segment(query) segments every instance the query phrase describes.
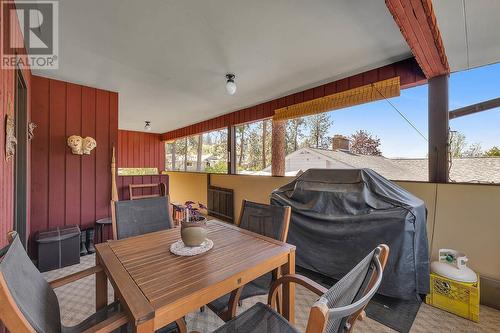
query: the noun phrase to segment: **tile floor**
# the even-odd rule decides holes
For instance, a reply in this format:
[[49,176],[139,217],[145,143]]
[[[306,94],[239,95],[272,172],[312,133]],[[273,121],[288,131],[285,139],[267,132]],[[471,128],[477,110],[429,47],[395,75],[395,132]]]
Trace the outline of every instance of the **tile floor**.
[[[480,324],[472,322],[424,304],[422,304],[411,329],[411,333],[436,332],[500,332],[500,311],[481,305]],[[56,289],[61,306],[62,320],[67,327],[77,324],[93,312],[95,301],[94,289],[95,279],[91,276],[69,285]],[[189,314],[186,318],[189,331],[196,330],[203,332],[210,332],[224,323],[213,313],[208,309],[202,313],[198,311]],[[316,296],[298,285],[296,296],[296,325],[301,331],[305,330],[310,307],[315,301]],[[93,254],[81,258],[80,264],[44,273],[45,278],[49,281],[78,271],[93,265],[95,260]],[[355,326],[354,332],[394,332],[393,330],[373,320],[368,318]],[[263,296],[245,300],[239,311],[243,311],[258,301],[265,303],[267,297]],[[108,293],[110,302],[113,298],[113,292],[110,286]]]

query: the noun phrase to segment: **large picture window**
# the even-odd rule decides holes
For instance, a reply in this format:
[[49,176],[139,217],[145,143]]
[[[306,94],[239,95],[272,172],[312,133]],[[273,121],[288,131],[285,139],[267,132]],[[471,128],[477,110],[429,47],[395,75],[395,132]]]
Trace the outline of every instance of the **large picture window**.
[[[422,85],[402,90],[400,96],[304,117],[286,120],[285,131],[284,163],[286,176],[295,176],[310,168],[370,168],[388,179],[406,181],[429,181],[428,139],[428,85]],[[497,126],[500,121],[500,107],[456,118],[450,118],[449,153],[449,182],[500,183],[500,137]],[[219,173],[227,173],[228,161],[228,137],[228,130],[224,129],[177,140],[167,145],[167,170]],[[281,153],[272,152],[273,124],[271,118],[234,126],[235,169],[237,174],[258,175],[272,175],[272,159],[283,158]],[[498,79],[500,75],[500,63],[451,74],[449,85],[449,104],[451,110],[498,98]]]
[[[500,122],[500,107],[456,118],[450,120],[450,162],[449,182],[485,183],[500,183],[500,134],[497,127]],[[451,74],[449,81],[449,101],[450,109],[455,109],[494,99],[499,97],[500,71],[500,63]]]
[[270,171],[272,155],[271,149],[272,143],[272,121],[268,119],[266,120],[235,126],[235,140],[236,162],[236,172],[239,174],[266,175],[270,175],[272,171]]
[[401,91],[401,96],[342,109],[288,120],[286,124],[286,138],[285,174],[292,176],[311,168],[343,169],[348,168],[369,168],[392,180],[428,181],[427,164],[427,85]]
[[227,138],[228,136],[227,129],[224,129],[210,132],[178,139],[172,142],[166,143],[166,170],[173,171],[202,172],[213,173],[227,173]]

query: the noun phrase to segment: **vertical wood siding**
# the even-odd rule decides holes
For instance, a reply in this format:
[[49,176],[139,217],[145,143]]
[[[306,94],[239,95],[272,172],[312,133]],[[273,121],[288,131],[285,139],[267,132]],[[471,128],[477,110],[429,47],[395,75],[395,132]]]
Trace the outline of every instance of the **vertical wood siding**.
[[[118,93],[106,91],[41,77],[33,76],[32,81],[33,96],[32,101],[33,114],[32,119],[38,126],[32,143],[33,147],[31,154],[32,162],[32,185],[31,192],[32,202],[30,235],[38,231],[58,226],[79,225],[82,229],[93,227],[96,219],[110,216],[109,203],[111,199],[111,183],[110,166],[112,146],[118,143]],[[73,155],[65,142],[70,135],[90,136],[97,140],[97,146],[90,155]]]
[[161,139],[161,135],[159,134],[123,130],[118,130],[118,151],[119,151],[117,163],[119,168],[152,168],[156,167],[160,171],[165,170],[165,144]]

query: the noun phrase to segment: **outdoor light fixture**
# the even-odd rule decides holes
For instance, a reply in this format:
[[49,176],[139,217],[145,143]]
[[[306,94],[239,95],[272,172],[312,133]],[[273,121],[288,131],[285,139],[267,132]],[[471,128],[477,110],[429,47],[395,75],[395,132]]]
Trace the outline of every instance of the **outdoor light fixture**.
[[230,74],[226,74],[226,80],[227,78],[226,86],[226,90],[229,95],[234,95],[237,89],[236,85],[234,81],[236,75],[228,73]]
[[149,121],[145,121],[145,127],[144,125],[145,130],[150,131],[151,131],[151,122]]

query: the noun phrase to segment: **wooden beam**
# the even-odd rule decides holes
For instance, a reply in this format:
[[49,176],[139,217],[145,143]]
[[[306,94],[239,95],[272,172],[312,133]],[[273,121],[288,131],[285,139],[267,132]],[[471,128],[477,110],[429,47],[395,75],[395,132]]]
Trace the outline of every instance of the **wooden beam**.
[[485,101],[464,107],[450,111],[449,116],[449,120],[464,116],[484,111],[500,107],[500,98],[496,98],[486,101]]
[[429,177],[429,182],[438,183],[444,183],[448,182],[449,176],[449,122],[448,99],[448,75],[440,75],[429,80],[428,109],[429,145],[428,149]]
[[425,75],[429,79],[438,76],[450,73],[450,70],[444,47],[438,27],[432,5],[431,0],[385,0],[386,4],[400,30],[417,61]]
[[227,142],[228,146],[228,174],[235,174],[237,173],[236,166],[236,135],[236,131],[234,126],[229,126],[228,129],[228,138]]

